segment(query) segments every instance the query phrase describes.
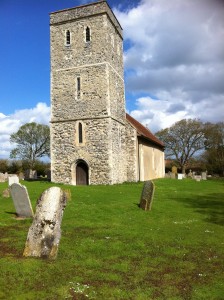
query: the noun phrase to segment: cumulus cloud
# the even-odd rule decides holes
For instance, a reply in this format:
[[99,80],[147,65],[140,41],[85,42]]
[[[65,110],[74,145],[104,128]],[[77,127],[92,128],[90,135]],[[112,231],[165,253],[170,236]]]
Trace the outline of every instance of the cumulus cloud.
[[[150,128],[160,129],[166,126],[171,125],[182,118],[199,118],[204,121],[218,122],[224,120],[224,86],[223,82],[224,74],[224,2],[216,0],[190,0],[186,1],[178,0],[142,0],[137,6],[127,11],[114,10],[124,30],[124,39],[125,51],[124,55],[126,90],[128,97],[133,98],[133,94],[136,98],[135,105],[136,109],[132,109],[130,113],[140,121],[151,126]],[[150,96],[143,98],[139,96],[142,92]]]
[[11,150],[12,150],[13,146],[10,142],[10,135],[13,133],[18,131],[19,127],[27,123],[34,122],[42,124],[49,124],[50,116],[50,107],[47,106],[46,103],[38,103],[35,107],[30,109],[16,110],[13,114],[9,115],[5,115],[2,113],[0,113],[0,158],[8,158]]

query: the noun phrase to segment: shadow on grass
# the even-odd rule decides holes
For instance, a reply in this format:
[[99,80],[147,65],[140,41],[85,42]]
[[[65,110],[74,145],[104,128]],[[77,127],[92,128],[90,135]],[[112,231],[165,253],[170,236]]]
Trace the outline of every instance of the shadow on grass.
[[5,211],[6,214],[9,214],[17,216],[16,212],[11,212]]
[[192,195],[192,198],[178,199],[178,201],[184,202],[185,205],[189,207],[193,207],[196,211],[197,212],[206,215],[205,221],[213,223],[223,226],[224,226],[224,194],[222,193],[215,193],[213,194],[209,194],[204,196]]

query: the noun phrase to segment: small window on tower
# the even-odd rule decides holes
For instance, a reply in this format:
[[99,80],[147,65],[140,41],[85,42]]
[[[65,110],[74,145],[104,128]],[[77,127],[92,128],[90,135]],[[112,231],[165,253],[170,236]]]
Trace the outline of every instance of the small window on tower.
[[78,138],[79,144],[83,143],[83,128],[81,123],[79,123],[78,126]]
[[70,45],[71,43],[71,35],[69,30],[67,30],[66,33],[66,45]]
[[88,26],[86,29],[86,42],[90,42],[90,29]]
[[79,77],[77,77],[77,98],[80,98],[81,92],[81,78]]

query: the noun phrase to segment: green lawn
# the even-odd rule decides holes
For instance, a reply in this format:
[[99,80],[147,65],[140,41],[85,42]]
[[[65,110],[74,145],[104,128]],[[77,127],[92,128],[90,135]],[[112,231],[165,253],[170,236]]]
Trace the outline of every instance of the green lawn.
[[[134,299],[138,300],[163,299],[202,299],[215,300],[224,299],[224,180],[211,180],[198,182],[190,180],[155,179],[155,192],[152,211],[145,212],[138,207],[143,183],[108,186],[94,186],[80,187],[59,185],[64,189],[70,189],[71,197],[65,209],[62,224],[62,236],[57,259],[53,261],[34,258],[26,258],[22,256],[28,230],[33,220],[17,220],[14,215],[15,211],[11,198],[2,198],[2,191],[7,188],[7,183],[0,183],[0,299],[14,300],[38,299],[104,299]],[[41,192],[54,184],[43,182],[22,182],[27,186],[34,210],[36,201]]]

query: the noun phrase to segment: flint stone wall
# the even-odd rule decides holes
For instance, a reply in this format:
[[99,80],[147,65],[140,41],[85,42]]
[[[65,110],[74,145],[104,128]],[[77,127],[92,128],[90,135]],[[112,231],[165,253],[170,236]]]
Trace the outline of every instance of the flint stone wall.
[[[112,184],[127,181],[126,160],[125,129],[125,102],[124,95],[123,62],[122,30],[116,18],[105,1],[95,3],[50,14],[51,48],[51,83],[52,87],[51,98],[52,117],[51,122],[51,181],[56,182],[75,184],[75,168],[77,161],[81,160],[85,161],[89,169],[89,184]],[[78,125],[81,121],[83,129],[83,143],[78,144]],[[85,42],[85,32],[87,25],[90,29],[91,41]],[[70,30],[70,45],[65,45],[66,30]],[[81,83],[80,97],[77,89],[77,77],[80,77]]]

